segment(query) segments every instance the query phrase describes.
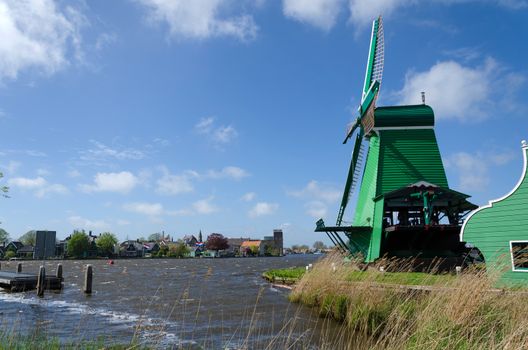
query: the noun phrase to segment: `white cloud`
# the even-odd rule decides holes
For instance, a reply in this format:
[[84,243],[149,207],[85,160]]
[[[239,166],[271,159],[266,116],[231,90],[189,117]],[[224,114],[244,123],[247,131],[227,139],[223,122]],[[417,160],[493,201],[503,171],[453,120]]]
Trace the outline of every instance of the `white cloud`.
[[368,0],[349,0],[350,18],[350,22],[359,27],[363,27],[372,23],[372,21],[380,15],[388,17],[398,8],[411,5],[416,4],[417,0],[378,0],[374,1]]
[[23,190],[33,190],[36,197],[41,198],[45,197],[49,194],[68,194],[69,192],[68,188],[61,184],[50,184],[47,180],[40,176],[34,178],[28,178],[20,177],[12,178],[8,180],[8,185],[12,187],[19,188]]
[[111,162],[117,160],[140,160],[146,157],[146,153],[140,150],[131,148],[115,147],[111,147],[104,144],[100,142],[93,140],[89,140],[95,147],[81,152],[80,153],[80,157],[81,161],[87,162],[91,162],[96,164],[100,164],[106,162]]
[[81,174],[78,170],[74,169],[73,169],[69,171],[68,171],[67,175],[69,176],[67,177],[75,178],[81,176]]
[[256,193],[254,192],[249,192],[245,194],[241,197],[241,200],[246,202],[250,202],[254,200],[256,196]]
[[61,184],[50,184],[38,189],[35,193],[35,195],[40,198],[46,197],[49,194],[68,194],[69,192],[68,188],[65,186]]
[[499,5],[513,9],[521,9],[528,8],[528,1],[524,0],[497,0],[497,2]]
[[248,41],[254,39],[257,34],[258,28],[252,16],[247,14],[242,14],[229,17],[223,15],[229,9],[239,9],[234,5],[237,3],[227,0],[135,0],[139,3],[146,7],[148,11],[147,15],[149,20],[154,23],[162,23],[168,25],[170,34],[173,38],[201,39],[205,39],[213,37],[226,36],[234,37],[243,41]]
[[316,218],[325,218],[328,210],[328,205],[337,202],[342,196],[342,191],[328,185],[321,185],[318,181],[312,180],[302,189],[297,191],[290,191],[286,193],[291,196],[308,200],[309,201],[305,204],[306,212],[309,216]]
[[14,161],[9,161],[7,165],[4,165],[0,166],[3,170],[4,168],[8,174],[13,174],[20,168],[21,164],[20,162]]
[[255,204],[255,206],[249,211],[248,215],[252,218],[258,217],[260,216],[271,215],[277,211],[279,207],[279,205],[275,203],[261,202],[259,202]]
[[43,187],[47,185],[47,181],[42,177],[38,176],[40,177],[34,178],[28,178],[20,177],[12,178],[8,180],[8,185],[14,187],[18,187],[22,189],[38,189]]
[[116,173],[97,173],[94,178],[94,184],[90,185],[85,184],[80,186],[80,189],[86,192],[115,192],[125,194],[129,192],[139,183],[139,179],[133,174],[127,171]]
[[446,61],[437,63],[425,72],[409,72],[406,77],[404,86],[397,94],[400,98],[399,104],[421,104],[421,91],[426,92],[426,103],[434,109],[436,119],[457,119],[463,121],[477,121],[488,117],[492,106],[499,102],[500,94],[494,95],[493,93],[501,83],[497,78],[499,67],[495,60],[489,58],[482,66],[472,67],[464,66],[454,61]]
[[235,180],[240,180],[250,175],[249,174],[246,170],[235,166],[228,166],[219,171],[211,170],[203,177],[207,177],[215,179],[227,178]]
[[109,227],[108,223],[103,220],[91,220],[84,218],[80,216],[70,216],[69,218],[68,216],[68,221],[74,228],[79,229],[86,229],[101,230]]
[[135,202],[133,203],[128,203],[123,206],[124,209],[128,211],[145,215],[150,216],[159,216],[163,214],[164,210],[162,204],[158,203]]
[[327,206],[325,203],[318,201],[311,201],[305,204],[306,209],[306,213],[312,217],[317,219],[321,218],[325,218],[327,214]]
[[217,129],[214,132],[212,136],[214,141],[224,144],[224,143],[228,143],[232,140],[238,136],[238,133],[234,127],[230,126],[222,126]]
[[208,118],[203,118],[195,125],[195,129],[196,129],[198,133],[205,134],[206,134],[210,133],[213,128],[213,126],[215,119],[214,117],[206,117]]
[[486,190],[490,182],[490,168],[492,167],[504,165],[511,161],[514,157],[513,152],[487,152],[486,154],[479,152],[475,153],[459,152],[449,156],[445,160],[446,169],[452,169],[457,174],[458,180],[458,185],[461,191],[468,192],[476,192]]
[[335,25],[343,4],[345,0],[283,0],[283,12],[285,16],[301,22],[310,24],[326,31],[330,30]]
[[[350,17],[350,21],[359,27],[364,27],[368,25],[376,18],[380,15],[384,17],[389,17],[393,14],[398,12],[397,10],[405,7],[422,5],[423,2],[416,0],[349,0]],[[442,5],[452,5],[474,3],[480,3],[496,5],[513,9],[520,9],[528,7],[528,1],[524,0],[434,0],[430,2]]]
[[30,69],[49,75],[69,65],[73,59],[80,61],[82,58],[80,29],[87,23],[86,18],[76,9],[69,5],[61,6],[52,0],[5,0],[0,2],[0,58],[0,80],[9,79],[16,79],[20,72]]
[[117,35],[114,33],[103,33],[98,36],[96,41],[95,44],[95,50],[100,51],[111,44],[115,43],[117,40]]
[[191,180],[192,175],[188,173],[177,175],[170,174],[166,168],[162,167],[163,175],[160,179],[157,180],[157,185],[156,192],[160,194],[167,195],[179,195],[177,194],[192,192],[194,189]]
[[225,167],[220,170],[209,170],[203,173],[193,170],[187,170],[179,174],[171,174],[165,166],[159,167],[163,174],[162,177],[157,180],[157,185],[156,192],[165,195],[176,195],[184,193],[188,193],[194,191],[193,180],[224,179],[240,180],[250,175],[246,170],[235,166],[229,166]]
[[338,201],[342,197],[342,192],[337,189],[327,185],[323,186],[320,185],[318,181],[312,180],[302,190],[296,191],[291,191],[287,192],[287,194],[294,197],[312,199],[310,200],[322,201],[330,204]]
[[216,206],[212,204],[213,197],[210,197],[205,199],[199,200],[193,203],[193,208],[196,213],[201,214],[210,214],[218,211],[219,210]]
[[228,126],[224,125],[217,126],[216,122],[214,117],[206,117],[208,118],[203,118],[195,125],[195,129],[199,134],[203,134],[208,136],[212,142],[217,145],[221,145],[226,144],[230,142],[238,136],[238,132],[233,126],[229,125]]

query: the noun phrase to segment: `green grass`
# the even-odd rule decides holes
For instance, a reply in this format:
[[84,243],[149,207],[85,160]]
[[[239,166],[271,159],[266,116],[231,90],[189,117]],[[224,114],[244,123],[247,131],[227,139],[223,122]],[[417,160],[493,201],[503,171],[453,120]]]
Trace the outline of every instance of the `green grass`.
[[306,271],[306,267],[294,267],[296,268],[279,269],[275,269],[269,270],[263,273],[263,277],[270,281],[274,282],[278,280],[282,280],[283,281],[287,280],[291,281],[295,281],[299,280],[303,276]]
[[6,338],[0,339],[0,350],[64,350],[68,349],[83,350],[98,350],[102,349],[109,350],[122,350],[134,348],[135,349],[147,349],[144,347],[135,347],[131,345],[106,345],[105,342],[99,341],[73,342],[61,342],[56,339],[40,339],[42,338],[35,339],[19,337],[15,338]]
[[[430,286],[438,284],[445,285],[456,279],[456,276],[449,274],[444,274],[438,275],[426,273],[414,272],[384,272],[384,273],[377,271],[351,271],[345,276],[344,281],[351,282],[362,282],[366,281],[384,284],[409,285],[415,285]],[[273,282],[279,280],[284,280],[297,281],[301,279],[306,271],[305,267],[295,267],[297,268],[277,269],[273,269],[263,273],[263,277]]]
[[117,344],[109,339],[102,337],[92,340],[76,340],[61,341],[55,337],[49,337],[43,334],[34,334],[24,335],[17,333],[13,334],[5,331],[0,331],[0,350],[74,350],[123,350],[128,349],[141,350],[150,349],[150,347],[132,342],[128,344]]

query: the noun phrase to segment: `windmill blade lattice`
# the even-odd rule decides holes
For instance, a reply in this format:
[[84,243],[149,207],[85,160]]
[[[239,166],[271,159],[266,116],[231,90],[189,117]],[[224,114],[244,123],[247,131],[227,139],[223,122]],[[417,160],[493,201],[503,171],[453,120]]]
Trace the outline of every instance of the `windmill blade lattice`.
[[383,25],[381,17],[378,20],[378,27],[376,39],[375,53],[374,57],[372,73],[371,82],[378,81],[381,86],[383,72],[384,62],[384,38]]

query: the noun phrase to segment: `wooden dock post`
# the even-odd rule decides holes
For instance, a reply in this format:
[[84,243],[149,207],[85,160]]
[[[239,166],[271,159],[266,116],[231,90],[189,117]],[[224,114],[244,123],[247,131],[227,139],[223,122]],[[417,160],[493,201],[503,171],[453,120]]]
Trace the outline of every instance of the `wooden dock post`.
[[92,292],[93,273],[92,264],[91,266],[90,264],[86,266],[85,277],[84,289],[84,293],[89,294],[93,293]]
[[62,281],[63,275],[63,269],[62,264],[59,263],[57,266],[56,275],[56,277]]
[[37,282],[37,294],[40,298],[41,297],[44,295],[45,286],[46,282],[45,273],[45,268],[44,266],[40,266],[39,271]]
[[22,273],[22,263],[18,263],[17,266],[17,273]]
[[62,289],[63,285],[63,269],[62,264],[58,263],[60,264],[57,265],[56,276],[58,280],[58,289]]

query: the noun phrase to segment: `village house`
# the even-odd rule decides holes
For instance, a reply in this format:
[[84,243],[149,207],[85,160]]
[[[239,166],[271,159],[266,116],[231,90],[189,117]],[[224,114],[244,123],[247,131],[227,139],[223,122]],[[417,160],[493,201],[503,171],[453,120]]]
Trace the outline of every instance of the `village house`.
[[144,255],[144,249],[143,244],[138,241],[140,240],[129,240],[122,242],[120,245],[119,255],[122,257],[143,257]]
[[240,247],[240,252],[242,256],[256,256],[261,255],[261,240],[249,240],[242,242],[242,243]]
[[24,245],[19,241],[10,241],[5,248],[6,252],[7,251],[11,250],[12,251],[16,254],[20,248],[22,248]]
[[143,242],[144,254],[149,254],[154,255],[158,253],[160,249],[160,245],[156,242],[145,242],[144,244]]
[[33,258],[34,250],[34,246],[30,245],[24,245],[17,250],[16,255],[17,257],[22,258]]
[[184,243],[186,245],[191,248],[194,248],[198,242],[198,239],[193,235],[185,235],[182,239],[182,240]]
[[226,250],[228,254],[231,254],[237,256],[242,255],[241,252],[241,247],[243,242],[248,240],[249,242],[250,238],[227,238],[229,247]]

